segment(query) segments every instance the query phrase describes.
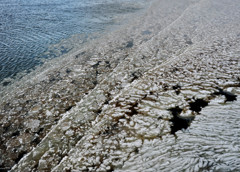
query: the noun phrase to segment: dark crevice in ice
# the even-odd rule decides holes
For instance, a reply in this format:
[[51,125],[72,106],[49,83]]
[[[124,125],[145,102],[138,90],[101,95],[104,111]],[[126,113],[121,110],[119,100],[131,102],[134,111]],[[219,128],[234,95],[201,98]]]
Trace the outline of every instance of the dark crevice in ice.
[[218,91],[217,91],[212,94],[217,95],[221,95],[225,96],[225,102],[232,101],[236,101],[237,99],[237,95],[234,94],[230,92],[226,91],[222,90],[224,89],[218,88]]
[[39,135],[40,134],[43,132],[44,128],[40,128],[36,133]]
[[36,169],[38,169],[38,165],[40,164],[35,162],[34,166],[33,167],[34,170],[37,171]]
[[73,71],[67,68],[66,71],[67,74],[71,73]]
[[93,111],[97,114],[95,115],[99,115],[102,111],[102,109],[98,109],[96,110]]
[[111,166],[109,170],[106,171],[108,172],[113,172],[114,170],[113,166]]
[[137,154],[139,153],[139,148],[137,147],[135,147],[133,152]]
[[12,168],[8,167],[7,167],[0,165],[0,172],[7,172]]
[[172,108],[168,109],[171,113],[173,115],[172,119],[169,120],[172,122],[171,129],[171,134],[174,134],[174,136],[176,132],[183,129],[187,129],[190,125],[192,121],[193,121],[195,117],[193,116],[188,117],[184,117],[180,116],[180,115],[183,110],[184,109],[182,109],[177,106],[177,107]]
[[19,153],[17,158],[15,159],[15,163],[18,163],[26,153],[29,153],[27,151],[23,151]]
[[169,89],[169,85],[167,83],[163,83],[162,86],[162,87],[164,91],[168,91]]
[[3,86],[7,86],[12,82],[8,81],[6,81],[2,83]]
[[195,112],[199,113],[202,109],[203,108],[207,106],[209,102],[205,100],[201,99],[195,99],[195,101],[194,102],[190,102],[189,104],[190,106],[190,110],[194,111]]
[[[156,99],[153,98],[147,95],[145,95],[142,99],[142,100],[153,101],[151,102],[156,102]],[[150,95],[153,95],[152,91],[151,93],[150,91]]]
[[95,69],[97,69],[99,65],[102,61],[99,61],[95,64],[91,66]]
[[134,45],[132,40],[130,41],[128,41],[126,47],[127,48],[132,48],[133,46]]
[[106,65],[106,67],[111,68],[110,62],[109,61],[105,61]]
[[92,82],[95,87],[98,83],[98,81],[96,80]]
[[36,137],[30,142],[36,146],[37,145],[41,142],[41,139],[38,137]]
[[109,92],[105,92],[107,93],[104,95],[106,95],[106,99],[104,103],[105,104],[109,104],[109,102],[111,99],[111,94]]
[[171,66],[173,67],[170,69],[171,70],[169,71],[174,73],[180,70],[176,67]]
[[65,110],[66,112],[72,109],[74,107],[72,106],[68,106]]
[[17,136],[21,135],[20,134],[19,130],[18,130],[12,133],[13,138],[14,137]]
[[80,53],[75,56],[75,58],[78,58],[86,53],[85,51],[84,51]]
[[132,82],[137,79],[142,75],[137,73],[138,72],[133,72],[131,75],[132,78],[130,82]]
[[65,172],[71,172],[72,171],[70,167],[69,169],[65,169]]
[[105,104],[109,104],[109,100],[107,100],[103,103]]
[[179,89],[181,89],[181,87],[178,83],[177,85],[175,85],[172,87],[174,90]]
[[102,109],[99,109],[97,112],[99,115],[102,111]]
[[[193,120],[194,120],[195,116],[191,116],[185,117],[179,115],[182,113],[183,109],[179,108],[179,106],[176,106],[176,107],[168,109],[171,113],[173,117],[168,121],[172,122],[171,129],[171,134],[175,134],[178,130],[185,129],[187,129],[190,125]],[[197,113],[199,113],[204,107],[208,106],[209,103],[210,102],[203,99],[197,99],[193,98],[194,100],[194,101],[189,103],[190,108],[189,109],[194,112]],[[217,95],[224,95],[226,99],[225,102],[229,101],[233,101],[237,100],[237,95],[235,95],[232,93],[218,88],[218,91],[213,93],[210,97],[208,97],[209,100],[213,98]],[[175,90],[182,88],[178,85],[172,87]],[[162,119],[160,116],[158,119]]]
[[136,107],[138,106],[138,102],[136,102],[132,104],[131,105],[129,108],[130,112],[126,112],[126,113],[128,116],[132,116],[139,113],[137,112]]
[[116,107],[122,107],[120,100],[119,102],[118,100],[115,104]]
[[181,91],[181,87],[178,83],[177,85],[175,85],[172,87],[175,91],[176,94],[179,95]]

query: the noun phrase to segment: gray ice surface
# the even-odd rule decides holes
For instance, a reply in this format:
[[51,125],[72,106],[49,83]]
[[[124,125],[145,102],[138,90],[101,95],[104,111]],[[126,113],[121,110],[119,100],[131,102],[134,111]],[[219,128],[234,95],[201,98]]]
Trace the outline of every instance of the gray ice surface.
[[[95,41],[57,64],[52,61],[52,67],[38,74],[31,82],[32,92],[27,94],[34,97],[33,92],[40,97],[36,100],[38,106],[33,106],[25,120],[29,120],[34,126],[30,127],[28,133],[29,137],[33,135],[39,122],[35,118],[40,114],[43,118],[38,118],[40,125],[46,126],[41,133],[40,142],[13,167],[12,171],[41,171],[45,170],[60,171],[219,171],[240,171],[239,158],[239,117],[240,49],[240,5],[237,0],[226,1],[222,0],[156,0],[143,15],[139,16],[132,22],[117,31],[110,33],[103,38]],[[191,119],[195,118],[186,130],[179,130],[173,133],[173,113],[168,109],[179,109],[183,111],[177,112],[177,118],[184,119]],[[228,95],[237,96],[235,101],[227,101]],[[14,95],[5,95],[3,103]],[[21,131],[15,139],[19,139],[25,133]],[[195,102],[208,102],[206,107]],[[6,140],[10,137],[5,134]],[[57,121],[55,126],[52,121]],[[42,89],[42,94],[38,92]],[[17,119],[13,116],[13,121]]]

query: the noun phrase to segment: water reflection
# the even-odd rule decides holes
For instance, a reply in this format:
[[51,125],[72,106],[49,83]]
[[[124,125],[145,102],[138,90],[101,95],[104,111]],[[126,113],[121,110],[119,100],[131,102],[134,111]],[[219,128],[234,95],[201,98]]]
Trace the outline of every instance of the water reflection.
[[90,33],[103,31],[108,26],[114,24],[114,17],[121,14],[131,13],[139,9],[139,6],[136,6],[136,2],[125,0],[112,1],[112,0],[103,1],[89,0],[91,1],[77,0],[73,0],[69,1],[65,0],[42,1],[38,0],[31,1],[23,0],[12,0],[10,1],[4,0],[0,2],[0,81],[7,77],[14,77],[17,73],[25,70],[28,71],[37,65],[41,64],[41,58],[52,58],[68,52],[71,48],[61,48],[61,54],[47,53],[49,45],[58,43],[60,40],[68,38],[72,35],[77,34],[82,34],[89,35]]

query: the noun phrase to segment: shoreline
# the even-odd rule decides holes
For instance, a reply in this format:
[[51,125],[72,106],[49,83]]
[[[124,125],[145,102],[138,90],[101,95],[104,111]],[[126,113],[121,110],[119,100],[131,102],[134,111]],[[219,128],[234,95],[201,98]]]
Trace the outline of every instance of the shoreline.
[[[143,19],[137,21],[128,28],[118,31],[106,38],[104,44],[100,43],[101,39],[85,50],[75,54],[71,58],[75,65],[71,61],[58,71],[48,75],[42,74],[38,83],[28,90],[30,102],[21,109],[18,117],[12,115],[12,124],[15,124],[15,128],[9,125],[10,121],[6,118],[3,127],[9,135],[4,136],[10,142],[17,142],[25,136],[24,147],[17,150],[19,163],[11,170],[67,170],[71,169],[84,170],[112,170],[131,169],[131,165],[124,166],[143,151],[148,148],[152,150],[151,146],[144,147],[146,143],[152,144],[152,141],[161,142],[162,137],[168,137],[172,140],[171,129],[172,115],[167,109],[179,107],[183,110],[182,116],[197,116],[198,112],[191,109],[190,105],[200,100],[210,103],[214,98],[210,96],[217,91],[217,87],[229,90],[239,97],[239,54],[238,49],[240,42],[240,36],[237,32],[239,18],[237,12],[225,16],[218,9],[219,5],[225,13],[231,5],[237,5],[232,1],[229,6],[222,6],[222,2],[210,4],[198,1],[183,1],[169,2],[164,0],[160,2],[156,1],[146,13]],[[209,19],[201,18],[205,13],[209,14]],[[87,161],[94,158],[92,167]],[[18,100],[24,99],[25,93],[19,96]],[[20,124],[25,125],[19,132]],[[17,145],[8,145],[10,149]],[[120,152],[117,157],[114,152]],[[229,21],[234,17],[236,21]],[[179,89],[179,96],[175,89]],[[224,99],[220,99],[220,103],[223,103]],[[100,156],[100,163],[96,162]],[[121,158],[115,162],[114,158]],[[83,153],[86,157],[80,157]],[[95,146],[100,147],[97,151]],[[18,133],[13,133],[17,129]],[[78,158],[82,160],[74,161]]]
[[[2,6],[4,9],[0,12],[7,17],[0,20],[1,24],[0,28],[3,36],[0,40],[9,46],[0,45],[1,50],[0,79],[0,85],[4,77],[6,82],[3,82],[3,86],[10,84],[10,78],[14,79],[18,79],[24,75],[24,72],[29,73],[35,67],[42,64],[41,59],[50,59],[67,53],[71,48],[76,46],[85,40],[84,36],[91,36],[91,34],[106,32],[106,28],[109,31],[118,25],[122,25],[126,22],[125,20],[134,13],[138,13],[146,7],[149,2],[146,0],[134,1],[124,0],[114,1],[110,0],[85,2],[83,1],[73,1],[69,2],[65,1],[55,0],[55,4],[44,3],[40,6],[41,2],[33,2],[28,6],[25,1],[21,1],[14,11],[14,2],[10,2],[6,4],[5,0],[4,0]],[[21,11],[23,12],[22,17],[26,18],[27,22],[21,21],[21,17],[17,26],[14,21],[7,22],[8,16],[11,16],[15,19]],[[18,25],[25,28],[26,26],[28,28],[28,32],[24,32],[24,30],[18,29]],[[69,41],[68,43],[60,45],[56,48],[56,44],[66,42],[64,41]],[[35,15],[34,10],[39,12],[37,16],[35,16],[35,20],[31,17]],[[52,11],[51,16],[43,14],[49,11]],[[16,37],[10,37],[13,33]],[[52,20],[47,18],[52,16]],[[77,34],[82,35],[78,38]],[[24,12],[28,11],[28,15]],[[44,15],[46,19],[44,21]],[[10,28],[5,30],[4,28]]]
[[[112,34],[118,34],[124,30],[127,30],[123,28],[131,25],[128,20],[131,18],[136,18],[132,21],[137,22],[139,15],[141,16],[149,7],[152,1],[145,3],[146,7],[144,8],[139,4],[134,8],[138,8],[138,11],[132,12],[133,13],[122,14],[122,16],[114,16],[115,23],[112,25],[107,25],[103,31],[98,31],[88,35],[88,36],[79,34],[73,35],[66,39],[60,40],[57,44],[52,44],[47,48],[50,49],[53,47],[59,47],[65,45],[61,42],[66,42],[65,44],[73,44],[74,40],[81,41],[81,43],[75,46],[67,53],[62,55],[58,55],[58,57],[47,59],[41,59],[43,64],[37,66],[28,72],[27,73],[23,72],[18,73],[16,79],[9,77],[3,79],[0,84],[4,85],[4,82],[6,82],[7,86],[3,86],[0,90],[0,95],[3,96],[5,92],[10,92],[7,90],[14,90],[14,88],[29,82],[28,80],[34,80],[34,82],[37,82],[36,76],[40,75],[46,71],[53,70],[57,70],[62,66],[67,65],[64,63],[71,61],[71,63],[74,63],[74,58],[72,57],[80,56],[81,52],[86,51],[90,52],[92,48],[93,49],[96,44],[101,44],[101,41],[106,41],[110,38]],[[86,37],[82,39],[78,39],[77,37]],[[10,84],[8,85],[8,81]]]

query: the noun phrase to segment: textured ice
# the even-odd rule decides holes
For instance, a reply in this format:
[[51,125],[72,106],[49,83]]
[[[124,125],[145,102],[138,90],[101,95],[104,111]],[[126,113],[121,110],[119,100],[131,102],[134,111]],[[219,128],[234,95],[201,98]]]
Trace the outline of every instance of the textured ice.
[[[240,11],[239,2],[232,0],[226,2],[222,0],[215,1],[205,0],[189,0],[169,1],[165,0],[161,1],[153,1],[152,5],[145,14],[127,26],[92,43],[79,52],[82,60],[75,59],[75,55],[68,57],[69,62],[55,65],[46,72],[40,74],[42,79],[31,80],[33,91],[22,98],[42,95],[34,99],[41,108],[30,106],[31,117],[23,116],[29,120],[37,117],[41,124],[42,129],[38,131],[39,143],[35,144],[33,149],[25,150],[26,155],[13,167],[11,171],[147,171],[239,171],[239,117],[239,81],[240,75],[239,56],[240,38],[239,31]],[[226,96],[216,93],[219,88],[238,96],[236,101],[226,103]],[[172,120],[174,115],[183,121],[187,121],[190,125],[183,129],[179,123],[174,124]],[[19,135],[12,137],[4,134],[4,139],[10,141],[21,138],[25,133],[21,129]],[[194,105],[201,110],[194,110],[191,105],[200,101],[209,102],[208,106]],[[179,125],[181,129],[172,133],[173,125]],[[0,102],[8,108],[7,96]],[[5,128],[11,131],[6,124],[7,120],[3,118]],[[126,47],[133,39],[133,47]],[[24,142],[26,148],[34,144]],[[12,115],[12,121],[19,120],[16,116]],[[4,157],[13,158],[5,152]],[[28,131],[29,137],[35,134]],[[66,75],[67,68],[72,71]],[[13,149],[14,145],[7,145]],[[145,31],[150,34],[141,34]],[[169,110],[174,108],[176,112]],[[39,90],[44,90],[40,94]]]

